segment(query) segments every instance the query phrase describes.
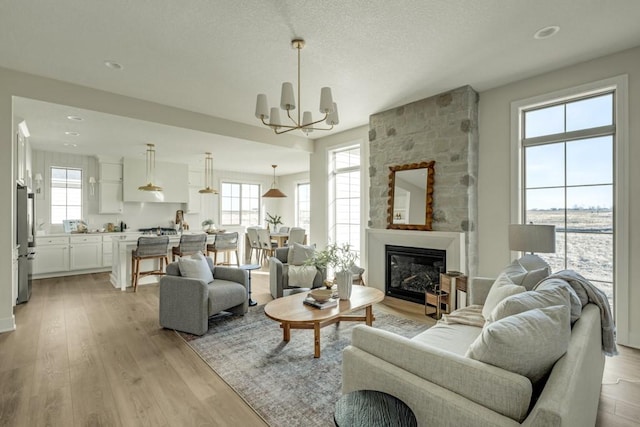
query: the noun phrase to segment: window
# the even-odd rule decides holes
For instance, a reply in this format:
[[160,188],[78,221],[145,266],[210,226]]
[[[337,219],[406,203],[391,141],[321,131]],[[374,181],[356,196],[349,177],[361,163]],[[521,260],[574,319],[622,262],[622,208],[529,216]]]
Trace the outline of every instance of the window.
[[301,183],[297,185],[296,192],[297,209],[296,216],[296,225],[306,230],[310,230],[310,183]]
[[613,304],[614,262],[614,146],[616,131],[614,114],[615,92],[609,91],[522,110],[522,114],[523,222],[527,223],[552,224],[556,226],[556,253],[544,255],[554,272],[565,269],[575,270],[604,291]]
[[330,236],[332,241],[338,244],[349,243],[354,251],[360,252],[360,147],[356,146],[331,152],[330,172],[331,178],[330,192],[331,208],[329,214]]
[[62,224],[63,220],[74,219],[82,219],[82,169],[51,167],[51,224]]
[[243,225],[245,226],[256,225],[260,223],[260,184],[235,183],[229,182],[222,182],[220,198],[221,202],[221,223],[224,225]]

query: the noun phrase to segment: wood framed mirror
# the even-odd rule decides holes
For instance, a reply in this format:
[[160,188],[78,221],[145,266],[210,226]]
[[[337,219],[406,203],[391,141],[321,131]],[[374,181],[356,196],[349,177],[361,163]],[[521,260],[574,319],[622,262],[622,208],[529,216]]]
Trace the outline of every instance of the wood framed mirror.
[[429,231],[432,229],[434,170],[434,161],[390,166],[387,217],[387,229],[418,230]]

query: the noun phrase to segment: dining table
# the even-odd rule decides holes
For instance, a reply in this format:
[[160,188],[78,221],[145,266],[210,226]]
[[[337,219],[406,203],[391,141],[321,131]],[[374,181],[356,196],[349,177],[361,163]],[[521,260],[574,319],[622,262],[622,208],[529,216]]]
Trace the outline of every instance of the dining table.
[[[270,236],[271,240],[277,243],[277,248],[285,247],[287,241],[289,237],[289,233],[270,232]],[[248,233],[245,233],[245,243],[244,247],[245,249],[244,253],[245,263],[250,263],[251,250],[246,249],[251,247],[249,238]],[[307,236],[305,233],[304,242],[302,243],[306,244],[307,240]]]
[[289,237],[289,233],[270,232],[270,236],[272,241],[276,241],[277,242],[277,246],[278,248],[283,247],[286,245],[286,241],[287,241]]

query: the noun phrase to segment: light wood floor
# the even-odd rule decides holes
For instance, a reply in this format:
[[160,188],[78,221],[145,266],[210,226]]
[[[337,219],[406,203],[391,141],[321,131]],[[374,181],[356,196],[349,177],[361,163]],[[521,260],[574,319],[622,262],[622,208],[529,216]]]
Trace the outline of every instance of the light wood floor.
[[[34,281],[33,297],[28,303],[16,307],[17,331],[0,334],[0,426],[137,426],[141,425],[158,426],[208,425],[213,426],[265,426],[264,422],[172,331],[159,329],[157,285],[140,286],[138,293],[116,291],[109,283],[107,274],[95,274]],[[598,426],[638,426],[640,418],[640,384],[625,381],[640,379],[640,350],[621,348],[621,356],[607,359],[599,409]],[[375,308],[432,323],[416,305],[392,300]],[[271,300],[268,290],[268,271],[252,271],[253,299],[262,304]]]

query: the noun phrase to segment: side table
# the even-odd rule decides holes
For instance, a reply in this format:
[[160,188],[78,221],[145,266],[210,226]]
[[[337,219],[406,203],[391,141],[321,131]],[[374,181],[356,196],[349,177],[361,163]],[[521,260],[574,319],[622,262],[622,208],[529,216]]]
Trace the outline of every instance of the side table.
[[383,392],[370,390],[358,390],[343,395],[336,403],[334,417],[335,425],[339,427],[417,427],[417,420],[412,410],[403,402],[399,399]]
[[435,319],[438,320],[441,318],[442,312],[442,304],[445,304],[448,308],[449,304],[449,293],[445,291],[441,290],[437,290],[433,292],[425,292],[425,315],[428,315],[428,306],[434,306],[436,310],[435,315]]
[[[449,300],[447,303],[447,312],[466,306],[466,302],[467,276],[466,276],[459,272],[452,272],[442,273],[440,275],[440,289],[449,293]],[[464,298],[464,302],[460,300]]]
[[262,265],[256,264],[244,264],[239,267],[240,269],[245,270],[248,272],[248,302],[249,306],[253,306],[257,305],[257,302],[252,300],[251,297],[251,271],[253,270],[260,269]]

